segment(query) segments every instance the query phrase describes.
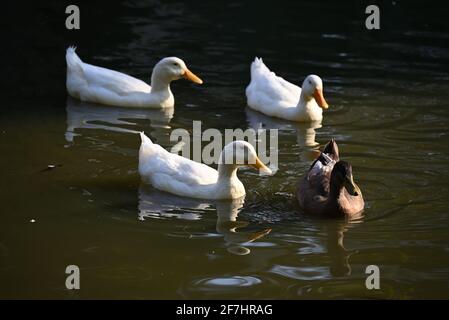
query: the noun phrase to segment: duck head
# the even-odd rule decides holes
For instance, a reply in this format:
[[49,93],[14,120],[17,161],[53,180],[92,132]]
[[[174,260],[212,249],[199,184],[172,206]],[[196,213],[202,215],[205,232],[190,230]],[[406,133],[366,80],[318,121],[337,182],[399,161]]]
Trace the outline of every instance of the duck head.
[[202,84],[203,82],[202,80],[188,69],[185,63],[182,59],[175,57],[166,57],[159,61],[154,68],[152,76],[152,84],[157,80],[161,80],[169,83],[169,82],[183,78],[187,79],[193,82],[198,84]]
[[265,165],[258,157],[256,151],[253,146],[249,143],[242,140],[237,140],[239,141],[234,141],[228,144],[224,147],[219,160],[219,168],[228,168],[234,171],[239,167],[245,166],[249,166],[259,170],[260,173],[266,175],[272,175],[272,170]]
[[323,85],[322,81],[320,77],[316,75],[311,75],[307,76],[302,85],[302,93],[307,100],[314,98],[318,105],[319,106],[323,109],[327,109],[329,107],[323,95]]
[[361,191],[354,181],[352,171],[352,166],[348,162],[342,161],[338,161],[334,166],[331,176],[331,189],[338,191],[344,187],[351,196],[357,196],[361,195]]

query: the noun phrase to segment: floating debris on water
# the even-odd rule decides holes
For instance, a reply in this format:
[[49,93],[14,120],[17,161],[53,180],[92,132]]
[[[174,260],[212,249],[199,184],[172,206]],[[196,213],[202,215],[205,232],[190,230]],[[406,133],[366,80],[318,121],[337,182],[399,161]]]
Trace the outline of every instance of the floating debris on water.
[[58,167],[62,167],[62,164],[49,164],[46,166],[48,167],[40,171],[42,172],[49,171],[54,169]]

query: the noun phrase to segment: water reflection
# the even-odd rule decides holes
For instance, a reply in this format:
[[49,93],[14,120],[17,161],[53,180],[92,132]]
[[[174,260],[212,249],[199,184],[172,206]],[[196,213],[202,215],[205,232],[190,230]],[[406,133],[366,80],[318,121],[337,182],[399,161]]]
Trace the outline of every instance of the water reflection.
[[248,232],[236,231],[239,229],[247,227],[250,223],[242,220],[238,221],[237,219],[239,212],[243,206],[244,202],[244,197],[230,202],[216,202],[217,216],[216,231],[224,236],[225,243],[229,252],[238,255],[245,255],[250,253],[250,249],[244,246],[245,243],[249,243],[261,238],[270,233],[271,229],[266,229],[255,232]]
[[247,107],[245,110],[247,119],[249,126],[255,130],[262,129],[275,129],[296,132],[297,143],[301,148],[299,156],[301,161],[313,161],[319,154],[319,143],[316,142],[316,130],[322,127],[321,121],[317,121],[308,123],[298,123],[267,116],[259,112],[253,110]]
[[137,133],[142,130],[142,126],[145,127],[145,121],[149,120],[152,128],[151,136],[154,137],[159,144],[165,145],[169,145],[169,125],[174,113],[174,108],[155,109],[131,108],[125,108],[106,106],[80,101],[69,97],[67,100],[67,127],[65,135],[66,141],[73,144],[76,136],[80,136],[79,129],[90,129],[103,130],[124,133]]
[[[345,237],[350,229],[363,221],[359,219],[358,220],[332,221],[325,221],[321,228],[322,232],[318,229],[312,230],[312,234],[296,236],[288,240],[289,243],[296,242],[296,253],[300,258],[299,263],[291,264],[276,264],[269,271],[273,273],[290,279],[306,281],[323,280],[328,280],[337,277],[344,277],[351,276],[352,270],[350,260],[351,256],[359,251],[352,249],[347,249],[344,242]],[[323,259],[327,261],[326,264],[317,265],[316,262]],[[321,282],[311,283],[311,287],[317,286],[321,286]]]
[[138,213],[140,221],[149,218],[176,218],[190,220],[198,220],[203,217],[201,216],[209,211],[214,211],[214,206],[217,213],[216,232],[224,237],[225,246],[228,252],[237,255],[247,255],[252,251],[244,245],[261,238],[270,233],[271,229],[265,229],[258,231],[238,231],[238,229],[248,227],[250,223],[246,221],[237,220],[238,215],[244,204],[244,197],[238,199],[227,201],[214,201],[200,200],[180,197],[156,190],[146,185],[141,185],[139,189],[139,198]]
[[210,277],[193,281],[187,288],[183,288],[178,291],[184,295],[184,296],[188,296],[188,293],[196,292],[195,293],[201,292],[207,294],[222,294],[232,292],[237,289],[240,290],[249,289],[262,283],[262,279],[252,276],[230,276],[226,277],[222,277]]
[[347,276],[351,275],[352,271],[349,259],[351,258],[349,257],[357,251],[353,250],[349,250],[345,248],[344,241],[344,235],[348,230],[350,222],[338,222],[334,223],[331,223],[326,226],[327,236],[327,251],[330,258],[330,266],[329,271],[332,276],[337,277]]

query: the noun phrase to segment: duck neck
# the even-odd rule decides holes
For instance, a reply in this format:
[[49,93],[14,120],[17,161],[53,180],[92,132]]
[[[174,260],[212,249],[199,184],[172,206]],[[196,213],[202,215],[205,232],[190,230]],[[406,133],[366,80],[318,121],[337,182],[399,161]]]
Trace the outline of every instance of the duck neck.
[[165,93],[163,92],[171,94],[170,85],[170,84],[172,80],[167,76],[162,75],[157,69],[155,70],[154,70],[152,74],[151,81],[152,92]]
[[340,179],[333,175],[331,175],[330,186],[330,197],[337,200],[340,196],[341,192],[344,187],[343,184]]
[[237,172],[238,166],[230,164],[219,164],[218,169],[218,178],[215,191],[217,195],[224,199],[233,199],[241,197],[245,194],[245,189],[243,185],[237,176]]
[[238,167],[234,165],[228,164],[219,164],[218,169],[219,174],[218,177],[218,181],[222,183],[229,183],[229,184],[238,179],[237,175],[237,171]]
[[300,109],[307,109],[312,107],[311,102],[313,101],[313,97],[310,96],[304,93],[304,91],[301,91],[300,98],[297,107]]

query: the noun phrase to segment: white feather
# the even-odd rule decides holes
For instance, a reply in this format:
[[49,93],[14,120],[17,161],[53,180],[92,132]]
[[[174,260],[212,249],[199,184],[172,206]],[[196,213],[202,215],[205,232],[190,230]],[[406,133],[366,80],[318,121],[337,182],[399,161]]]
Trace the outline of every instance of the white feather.
[[[66,52],[67,72],[66,86],[70,95],[80,100],[110,105],[129,107],[145,107],[156,108],[173,107],[174,103],[174,98],[170,88],[170,82],[181,78],[183,73],[187,70],[185,64],[181,59],[174,57],[164,58],[158,63],[153,71],[152,81],[158,84],[153,88],[143,81],[130,76],[123,73],[85,63],[79,58],[75,51],[75,47],[69,47]],[[155,70],[159,64],[159,70]]]
[[[220,172],[208,166],[169,152],[159,145],[154,143],[142,132],[140,135],[142,140],[139,152],[139,172],[143,181],[160,190],[187,197],[207,199],[233,199],[242,197],[245,193],[245,188],[237,176],[236,172],[239,165],[225,164],[219,164]],[[234,144],[239,144],[244,145],[247,151],[256,157],[254,148],[249,143],[242,141],[235,141],[224,148],[232,149]]]
[[301,95],[302,89],[298,86],[293,84],[278,76],[273,72],[263,63],[262,59],[256,57],[251,66],[251,80],[246,89],[247,103],[249,107],[253,109],[268,115],[293,121],[318,121],[322,119],[322,109],[316,103],[314,99],[305,101]]

